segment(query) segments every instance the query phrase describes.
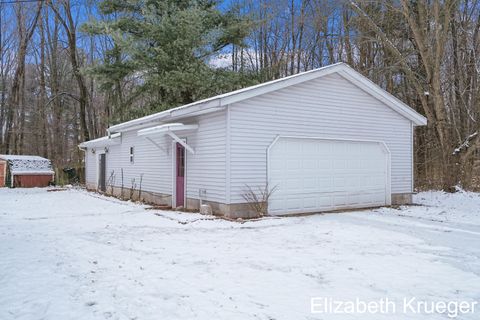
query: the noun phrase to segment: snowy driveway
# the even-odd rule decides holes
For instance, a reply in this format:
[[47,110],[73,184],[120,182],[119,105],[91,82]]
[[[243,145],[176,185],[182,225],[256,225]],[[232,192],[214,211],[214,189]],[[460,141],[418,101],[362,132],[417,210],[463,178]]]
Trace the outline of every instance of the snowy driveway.
[[[480,300],[480,195],[469,193],[446,195],[438,192],[417,194],[415,201],[425,205],[393,209],[383,209],[292,218],[267,219],[240,224],[193,214],[146,210],[142,206],[120,201],[79,190],[48,192],[44,189],[0,189],[0,319],[297,319],[448,319],[446,314],[415,314],[376,315],[362,314],[337,316],[310,313],[311,297],[324,297],[342,300],[358,298],[368,301],[387,297],[391,300],[413,297],[430,301],[443,300]],[[459,315],[456,319],[480,319],[480,309],[473,313]]]

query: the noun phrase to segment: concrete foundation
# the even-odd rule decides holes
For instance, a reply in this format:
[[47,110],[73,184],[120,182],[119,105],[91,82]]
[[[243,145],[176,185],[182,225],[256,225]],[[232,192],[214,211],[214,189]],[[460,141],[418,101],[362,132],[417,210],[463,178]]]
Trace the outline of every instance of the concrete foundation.
[[401,194],[393,194],[391,195],[392,205],[402,205],[411,204],[412,202],[412,194],[410,193],[403,193]]
[[[159,205],[166,205],[170,206],[172,202],[171,195],[157,193],[146,191],[142,191],[141,193],[137,190],[132,191],[128,188],[124,188],[118,187],[107,186],[106,189],[105,194],[110,195],[116,197],[120,199],[137,201],[141,201],[147,203]],[[87,184],[86,186],[87,190],[98,191],[95,185]]]
[[[258,214],[251,209],[248,203],[234,204],[225,204],[207,200],[203,200],[202,203],[210,205],[212,209],[213,215],[223,216],[234,219],[239,218],[253,218],[258,217]],[[199,210],[200,206],[200,201],[197,199],[187,198],[186,207],[189,209]]]
[[[142,201],[148,203],[159,205],[165,205],[170,206],[172,203],[172,196],[167,194],[163,194],[144,191],[139,196],[139,191],[136,190],[131,193],[130,189],[124,188],[122,193],[122,188],[107,186],[106,194],[114,196],[123,199],[131,199],[135,201]],[[213,215],[222,216],[233,219],[242,218],[246,219],[259,217],[258,213],[253,210],[248,203],[226,204],[207,200],[203,200],[202,203],[210,205]],[[402,194],[391,194],[392,205],[403,205],[412,203],[412,193],[406,193]],[[200,211],[200,199],[186,198],[186,209]],[[94,191],[96,190],[96,186],[87,184],[87,189]]]
[[88,183],[86,183],[86,189],[90,191],[96,191],[96,185]]

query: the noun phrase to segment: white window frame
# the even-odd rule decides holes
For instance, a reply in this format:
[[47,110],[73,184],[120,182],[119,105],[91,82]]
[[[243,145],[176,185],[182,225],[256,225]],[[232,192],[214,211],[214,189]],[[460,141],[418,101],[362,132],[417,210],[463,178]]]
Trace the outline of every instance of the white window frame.
[[135,152],[135,148],[134,146],[130,146],[129,151],[129,163],[133,165],[135,162],[134,156]]

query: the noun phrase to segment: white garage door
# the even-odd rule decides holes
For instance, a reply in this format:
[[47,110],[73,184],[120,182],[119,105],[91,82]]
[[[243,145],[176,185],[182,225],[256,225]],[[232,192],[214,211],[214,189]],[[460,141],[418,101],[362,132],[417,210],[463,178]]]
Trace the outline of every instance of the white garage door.
[[372,207],[390,204],[389,153],[384,144],[377,142],[336,140],[307,138],[287,138],[281,137],[273,143],[268,152],[268,173],[269,189],[275,189],[269,200],[269,213],[274,215],[316,212],[350,208]]

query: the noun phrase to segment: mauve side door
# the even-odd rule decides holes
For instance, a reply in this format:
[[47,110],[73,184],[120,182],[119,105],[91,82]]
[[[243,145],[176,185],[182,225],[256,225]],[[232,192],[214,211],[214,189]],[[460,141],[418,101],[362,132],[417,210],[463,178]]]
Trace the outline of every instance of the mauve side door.
[[185,177],[185,149],[179,142],[176,145],[176,207],[184,207]]

